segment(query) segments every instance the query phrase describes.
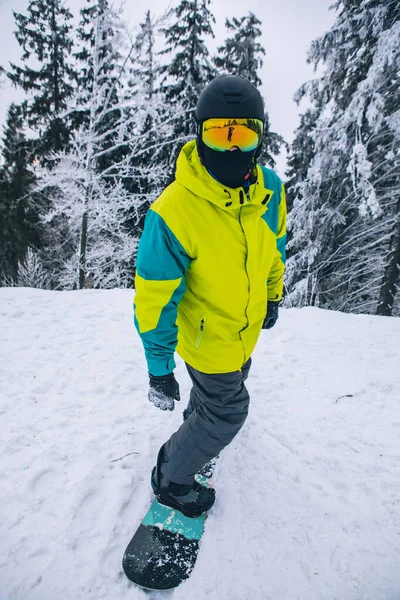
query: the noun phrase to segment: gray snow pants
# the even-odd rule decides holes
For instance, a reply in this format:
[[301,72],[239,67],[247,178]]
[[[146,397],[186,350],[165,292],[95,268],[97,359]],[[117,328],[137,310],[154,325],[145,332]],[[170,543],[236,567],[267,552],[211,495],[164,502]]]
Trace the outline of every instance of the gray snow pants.
[[182,484],[190,484],[194,474],[231,442],[246,420],[249,404],[249,395],[244,383],[248,376],[251,364],[251,357],[239,371],[220,374],[206,374],[186,365],[193,384],[187,409],[184,413],[185,420],[180,427],[162,447],[160,468],[163,474],[171,481]]

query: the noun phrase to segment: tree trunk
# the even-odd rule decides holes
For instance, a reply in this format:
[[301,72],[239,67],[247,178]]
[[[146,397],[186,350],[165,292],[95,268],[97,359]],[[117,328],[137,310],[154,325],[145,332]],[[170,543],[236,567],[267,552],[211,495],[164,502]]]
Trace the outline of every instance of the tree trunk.
[[85,284],[85,278],[86,256],[87,239],[88,219],[88,214],[86,210],[82,217],[81,243],[80,245],[79,268],[79,289],[83,289]]
[[[393,308],[397,287],[400,283],[400,219],[398,216],[396,223],[394,232],[390,242],[390,249],[384,273],[382,285],[380,292],[380,296],[377,308],[377,315],[386,316],[392,316]],[[398,204],[398,209],[400,209],[400,201]]]

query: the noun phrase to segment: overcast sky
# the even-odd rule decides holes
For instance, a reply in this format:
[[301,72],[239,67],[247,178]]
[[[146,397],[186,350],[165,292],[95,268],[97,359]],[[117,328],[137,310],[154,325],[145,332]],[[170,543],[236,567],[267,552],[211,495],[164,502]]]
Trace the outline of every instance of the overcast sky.
[[[272,130],[282,135],[289,143],[293,138],[293,133],[298,125],[301,109],[293,101],[293,95],[301,84],[315,76],[311,66],[306,63],[306,54],[312,40],[320,36],[332,26],[335,16],[334,11],[328,9],[334,0],[252,0],[251,6],[243,0],[213,0],[210,7],[216,19],[214,30],[216,39],[209,42],[210,52],[223,42],[226,34],[224,24],[226,18],[245,16],[250,9],[262,22],[263,36],[261,42],[266,50],[264,65],[260,74],[263,84],[261,91],[266,99],[266,106],[270,116]],[[0,0],[0,64],[7,68],[8,61],[18,62],[22,54],[13,34],[15,26],[12,10],[25,13],[30,0]],[[124,12],[133,27],[143,20],[145,11],[149,9],[156,14],[161,14],[169,6],[176,6],[179,0],[168,1],[160,0],[126,0]],[[0,91],[0,124],[4,123],[6,112],[11,101],[20,101],[21,95],[14,88],[4,86]],[[80,7],[85,4],[85,0],[65,0],[71,11],[77,15]],[[285,160],[282,156],[278,161],[277,171],[282,175],[285,167]]]

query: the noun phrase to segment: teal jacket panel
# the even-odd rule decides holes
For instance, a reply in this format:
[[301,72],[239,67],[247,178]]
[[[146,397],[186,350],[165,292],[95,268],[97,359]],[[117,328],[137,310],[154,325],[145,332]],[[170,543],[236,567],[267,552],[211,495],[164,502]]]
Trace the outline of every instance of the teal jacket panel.
[[175,367],[174,354],[177,343],[178,330],[176,325],[178,304],[186,290],[185,273],[191,260],[179,241],[174,235],[160,215],[155,212],[150,208],[146,217],[144,230],[140,242],[137,259],[137,268],[135,281],[136,291],[134,306],[134,322],[143,344],[149,372],[153,375],[165,375],[171,372]]

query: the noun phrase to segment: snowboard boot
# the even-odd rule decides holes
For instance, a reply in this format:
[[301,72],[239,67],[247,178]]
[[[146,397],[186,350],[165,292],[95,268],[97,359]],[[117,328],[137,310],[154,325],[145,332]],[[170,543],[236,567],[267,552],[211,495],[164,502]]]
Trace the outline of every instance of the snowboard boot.
[[215,501],[215,490],[200,484],[193,477],[193,482],[188,484],[181,484],[170,481],[166,476],[162,474],[160,467],[160,459],[161,449],[156,466],[152,469],[151,484],[158,501],[162,504],[178,510],[188,517],[194,518],[199,516],[211,508]]

